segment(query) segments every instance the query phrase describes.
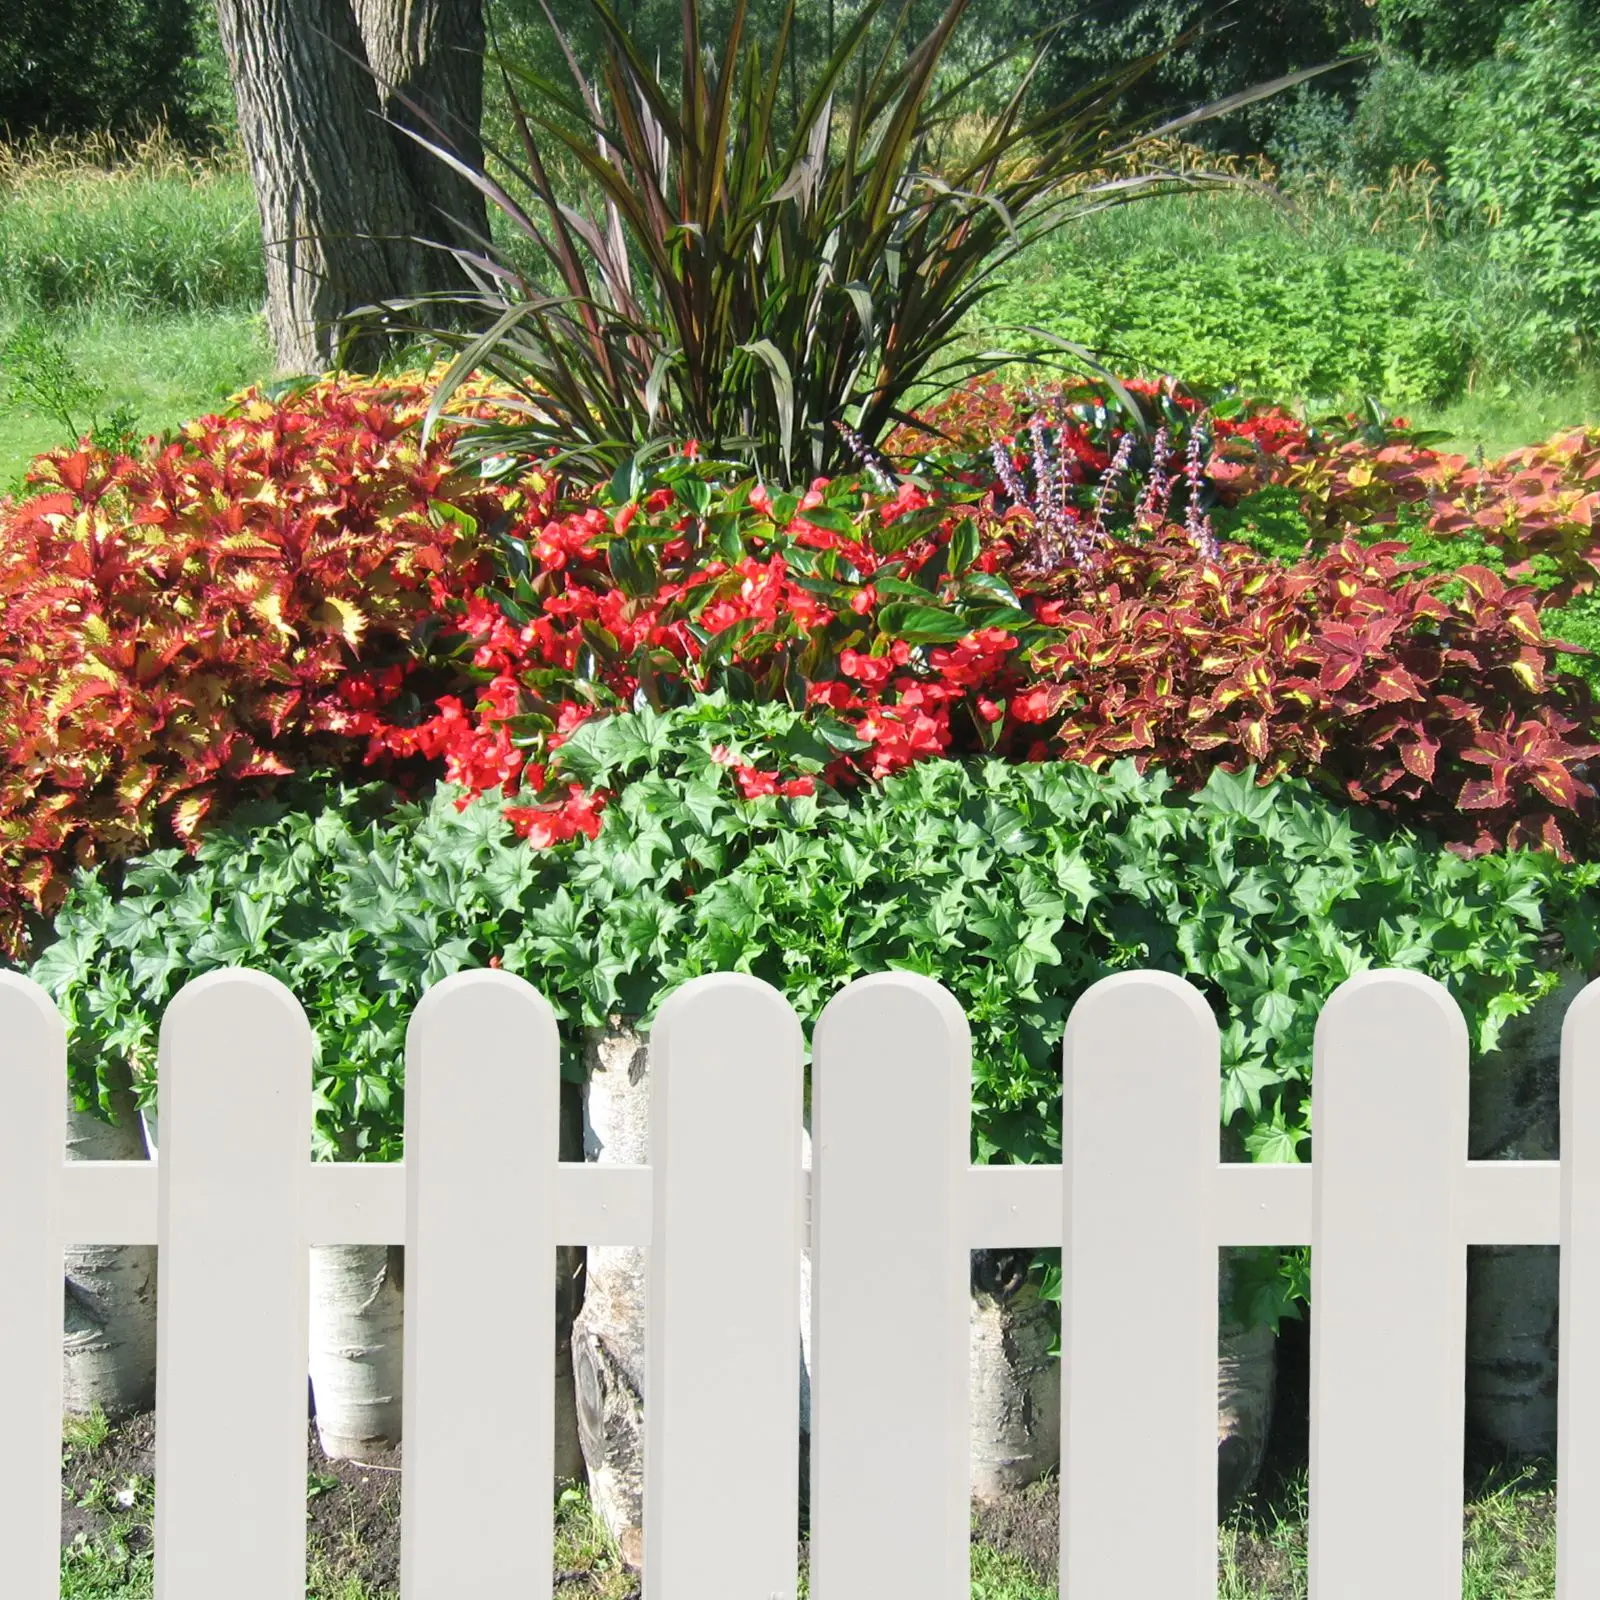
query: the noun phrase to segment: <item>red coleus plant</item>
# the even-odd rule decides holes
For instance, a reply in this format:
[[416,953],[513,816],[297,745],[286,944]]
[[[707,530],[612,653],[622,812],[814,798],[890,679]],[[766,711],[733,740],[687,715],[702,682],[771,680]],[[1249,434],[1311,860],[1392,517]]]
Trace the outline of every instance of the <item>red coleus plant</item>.
[[1097,767],[1121,756],[1158,762],[1185,784],[1199,785],[1214,766],[1258,765],[1264,778],[1298,771],[1360,803],[1437,832],[1466,851],[1539,844],[1564,852],[1593,825],[1595,792],[1581,772],[1600,746],[1587,741],[1594,715],[1583,683],[1548,671],[1549,651],[1570,648],[1543,639],[1529,589],[1506,587],[1491,571],[1469,566],[1456,573],[1468,592],[1451,604],[1440,598],[1441,582],[1407,578],[1400,543],[1361,546],[1353,539],[1288,568],[1233,546],[1219,563],[1196,564],[1187,547],[1160,543],[1116,549],[1093,578],[1040,610],[1066,637],[1034,653],[1043,682],[1017,699],[1015,714],[1045,726],[1049,753]]
[[0,742],[0,945],[14,955],[25,942],[25,906],[47,916],[65,893],[67,870],[147,848],[163,829],[191,848],[203,818],[238,789],[350,750],[336,734],[333,691],[357,662],[385,663],[385,693],[398,694],[410,673],[414,637],[440,603],[439,576],[468,587],[488,574],[473,519],[495,517],[503,499],[451,465],[449,430],[422,449],[414,423],[426,406],[427,390],[361,390],[325,383],[277,403],[251,398],[234,415],[200,418],[172,443],[134,458],[87,447],[40,457],[30,474],[30,497],[0,505]]

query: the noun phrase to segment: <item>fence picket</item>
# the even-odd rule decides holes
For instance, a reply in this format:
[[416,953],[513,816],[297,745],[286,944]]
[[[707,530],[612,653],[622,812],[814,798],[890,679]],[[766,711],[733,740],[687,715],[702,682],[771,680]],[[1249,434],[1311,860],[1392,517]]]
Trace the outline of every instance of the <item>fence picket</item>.
[[743,974],[715,974],[687,982],[663,1004],[651,1033],[649,1135],[654,1207],[647,1270],[643,1563],[646,1600],[792,1600],[797,1588],[799,1425],[799,1273],[804,1222],[800,1135],[803,1113],[803,1040],[797,1018],[778,990]]
[[[1093,984],[1071,1011],[1063,1047],[1062,1463],[1060,1591],[1065,1600],[1157,1600],[1214,1595],[1216,1580],[1216,1380],[1218,1260],[1215,1221],[1219,1048],[1218,1027],[1202,994],[1168,973],[1139,972],[1111,976]],[[1150,1538],[1150,1506],[1164,1507],[1162,1536]]]
[[[406,1194],[400,1585],[404,1600],[457,1600],[467,1595],[551,1596],[554,1517],[538,1497],[529,1511],[529,1485],[552,1482],[554,1458],[554,1298],[560,1051],[554,1014],[545,999],[519,976],[480,969],[446,977],[423,996],[408,1024],[404,1123]],[[496,1126],[512,1132],[486,1148],[486,1131]],[[515,1344],[517,1360],[505,1360],[506,1342]]]
[[60,1575],[60,1474],[63,1383],[62,1324],[63,1243],[61,1229],[67,1099],[65,1025],[49,996],[32,979],[0,971],[0,1038],[5,1041],[6,1057],[0,1081],[0,1289],[0,1485],[0,1591],[32,1597],[58,1594]]
[[[1465,1243],[1458,1222],[1468,1146],[1468,1036],[1458,1006],[1439,983],[1414,971],[1363,971],[1341,984],[1319,1015],[1314,1042],[1309,1574],[1310,1600],[1460,1600],[1462,1562],[1465,1339]],[[1373,1506],[1391,1492],[1404,1495],[1405,1515],[1374,1517]],[[1403,1476],[1386,1478],[1386,1462]]]
[[1600,981],[1590,983],[1571,1005],[1564,1021],[1561,1052],[1560,1123],[1561,1224],[1557,1452],[1556,1600],[1582,1600],[1600,1593],[1600,1366],[1593,1357],[1600,1349]]
[[[806,1229],[801,1027],[778,991],[744,974],[708,975],[668,998],[653,1029],[649,1164],[628,1174],[559,1166],[559,1041],[551,1008],[527,982],[500,971],[461,973],[428,991],[408,1029],[405,1170],[311,1164],[311,1033],[297,1000],[269,975],[234,967],[190,982],[168,1006],[160,1031],[161,1163],[65,1163],[66,1029],[45,992],[23,976],[0,973],[0,1036],[7,1040],[0,1171],[0,1593],[41,1600],[58,1593],[62,1245],[95,1240],[158,1244],[156,1600],[293,1600],[304,1593],[308,1244],[404,1237],[407,1255],[401,1574],[403,1600],[451,1600],[467,1592],[550,1596],[553,1519],[527,1510],[527,1483],[552,1477],[554,1320],[548,1260],[563,1236],[585,1231],[647,1248],[645,1531],[646,1600],[793,1600],[796,1588],[799,1264]],[[1126,973],[1094,985],[1072,1011],[1063,1048],[1063,1166],[1015,1172],[970,1167],[971,1042],[963,1011],[942,985],[907,972],[856,980],[829,1004],[814,1032],[811,1204],[812,1295],[811,1593],[819,1600],[967,1600],[969,1249],[1063,1245],[1062,1600],[1197,1600],[1215,1594],[1216,1249],[1282,1237],[1283,1217],[1312,1245],[1310,1600],[1456,1600],[1460,1592],[1466,1244],[1558,1241],[1562,1246],[1556,1600],[1600,1594],[1600,998],[1597,981],[1570,1006],[1563,1033],[1559,1162],[1468,1163],[1467,1029],[1447,991],[1414,971],[1377,970],[1342,984],[1317,1020],[1310,1182],[1290,1190],[1276,1170],[1220,1169],[1216,1157],[1217,1025],[1200,993],[1166,973]],[[483,1357],[485,1296],[519,1343],[520,1389]],[[1403,1518],[1372,1515],[1386,1488],[1371,1441],[1402,1468]],[[496,1116],[523,1142],[486,1160],[483,1130]]]
[[877,1600],[892,1594],[921,1600],[967,1600],[969,1593],[970,1416],[969,1357],[970,1257],[963,1210],[970,1163],[971,1070],[969,1029],[960,1005],[942,986],[920,975],[898,972],[856,979],[829,1003],[815,1027],[812,1072],[812,1395],[810,1584],[817,1600]]
[[312,1033],[298,1001],[276,978],[232,967],[190,981],[171,1002],[162,1018],[158,1061],[161,1158],[158,1167],[158,1316],[155,1539],[156,1600],[286,1600],[305,1591],[309,1271],[303,1204],[312,1128]]

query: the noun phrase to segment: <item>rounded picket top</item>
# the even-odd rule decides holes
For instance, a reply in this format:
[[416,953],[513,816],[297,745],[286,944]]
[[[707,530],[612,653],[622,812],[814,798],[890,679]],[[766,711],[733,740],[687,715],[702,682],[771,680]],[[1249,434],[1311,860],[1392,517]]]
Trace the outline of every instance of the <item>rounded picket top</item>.
[[1063,1042],[1063,1059],[1068,1071],[1123,1071],[1132,1058],[1157,1063],[1157,1070],[1204,1071],[1208,1088],[1213,1087],[1219,1070],[1220,1034],[1214,1014],[1204,995],[1190,982],[1174,974],[1152,970],[1111,974],[1092,983],[1071,1009]]
[[925,975],[904,971],[889,971],[853,979],[827,1003],[816,1024],[814,1047],[837,1031],[856,1038],[859,1029],[863,1045],[877,1039],[886,1045],[899,1043],[898,1029],[902,1024],[920,1030],[930,1030],[947,1044],[970,1055],[970,1025],[960,1002],[941,984]]
[[[168,1159],[192,1117],[213,1136],[218,1127],[233,1127],[251,1149],[273,1137],[268,1128],[280,1126],[286,1113],[305,1122],[306,1145],[309,1149],[311,1073],[315,1036],[298,998],[276,977],[253,969],[231,966],[210,972],[185,984],[167,1006],[160,1022],[158,1057],[158,1112],[162,1134],[162,1173],[165,1182]],[[277,1109],[292,1106],[292,1114]]]
[[1373,968],[1355,974],[1340,984],[1321,1009],[1315,1029],[1319,1040],[1325,1032],[1353,1038],[1362,1033],[1369,1037],[1392,1039],[1384,1030],[1404,1021],[1426,1031],[1430,1039],[1436,1029],[1442,1039],[1447,1030],[1453,1044],[1467,1045],[1466,1025],[1458,1006],[1446,986],[1425,973],[1403,968]]
[[651,1029],[652,1067],[655,1071],[657,1055],[672,1044],[681,1045],[703,1027],[719,1032],[725,1029],[775,1027],[800,1039],[800,1025],[788,1001],[775,986],[751,974],[735,972],[704,973],[678,986],[661,1005]]
[[1449,1151],[1464,1158],[1470,1045],[1465,1020],[1447,987],[1425,974],[1407,969],[1370,969],[1343,981],[1324,1005],[1315,1025],[1313,1072],[1313,1135],[1329,1114],[1365,1119],[1375,1105],[1384,1105],[1387,1125],[1404,1130],[1413,1116],[1425,1124],[1439,1124],[1442,1108]]
[[15,1105],[18,1093],[27,1093],[23,1086],[24,1075],[41,1075],[54,1090],[57,1078],[65,1085],[66,1024],[49,993],[34,980],[18,972],[0,971],[0,1034],[7,1042],[7,1079],[5,1090],[7,1105]]
[[274,975],[246,967],[226,967],[188,981],[166,1007],[160,1024],[159,1049],[163,1066],[169,1049],[192,1045],[234,1045],[253,1038],[257,1029],[270,1031],[282,1042],[299,1030],[310,1044],[311,1026],[297,997]]
[[1580,1061],[1600,1060],[1600,977],[1586,985],[1569,1006],[1563,1021],[1562,1040],[1563,1089],[1568,1068],[1567,1063],[1570,1056],[1575,1066]]
[[406,1030],[405,1136],[409,1162],[415,1160],[411,1134],[436,1070],[444,1074],[447,1103],[477,1121],[485,1108],[526,1116],[528,1093],[548,1083],[551,1103],[541,1137],[546,1133],[559,1144],[558,1112],[560,1045],[557,1021],[548,1000],[526,978],[500,969],[484,968],[456,972],[428,988],[414,1008]]
[[414,1007],[407,1026],[406,1051],[408,1070],[416,1047],[439,1033],[449,1038],[454,1030],[465,1029],[475,1039],[485,1030],[509,1024],[536,1032],[541,1043],[558,1038],[558,1029],[553,1010],[543,994],[522,976],[496,967],[457,971],[429,987]]

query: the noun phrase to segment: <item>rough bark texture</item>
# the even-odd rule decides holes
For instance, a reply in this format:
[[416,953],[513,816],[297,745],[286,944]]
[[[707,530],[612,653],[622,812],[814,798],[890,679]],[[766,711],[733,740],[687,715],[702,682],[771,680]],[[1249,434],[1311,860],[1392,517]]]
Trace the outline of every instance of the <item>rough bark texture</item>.
[[[642,1568],[644,1330],[645,1252],[633,1247],[589,1246],[583,1304],[573,1325],[572,1344],[578,1424],[591,1502],[616,1541],[623,1561],[636,1572]],[[584,1159],[625,1165],[648,1162],[648,1103],[647,1050],[643,1037],[619,1018],[610,1030],[591,1030],[585,1043]]]
[[[436,143],[441,139],[401,98],[428,113],[455,155],[474,168],[482,168],[481,122],[483,95],[483,61],[486,39],[482,0],[355,0],[356,17],[385,117]],[[472,183],[402,133],[394,136],[400,162],[432,222],[431,238],[466,245],[487,238],[488,223],[484,196]]]
[[[1559,1297],[1559,1252],[1556,1246],[1469,1246],[1467,1264],[1466,1415],[1474,1432],[1516,1456],[1555,1455]],[[1527,1014],[1505,1024],[1498,1050],[1472,1059],[1469,1157],[1473,1159],[1559,1160],[1560,1036],[1566,1012],[1586,983],[1583,973],[1567,970],[1559,987]]]
[[310,1247],[310,1374],[318,1436],[324,1455],[333,1460],[359,1459],[370,1449],[392,1448],[401,1438],[403,1350],[403,1247],[338,1245]]
[[[457,288],[462,282],[451,256],[422,242],[441,237],[433,187],[419,192],[411,164],[432,159],[385,122],[351,0],[218,0],[219,22],[266,242],[268,320],[280,371],[321,372],[333,364],[352,312],[384,300]],[[381,51],[429,96],[461,93],[467,103],[456,109],[474,120],[481,105],[482,21],[480,0],[387,0],[401,16],[384,34]],[[389,345],[382,333],[367,332],[351,342],[344,359],[355,367],[373,367]],[[429,63],[408,62],[408,49],[430,49]],[[363,0],[363,10],[378,10],[379,0]]]
[[[63,1406],[68,1413],[84,1415],[98,1404],[109,1418],[119,1418],[154,1409],[156,1364],[157,1260],[154,1246],[71,1245],[65,1249],[64,1370]],[[121,1063],[104,1069],[118,1121],[115,1127],[92,1112],[68,1111],[65,1149],[68,1160],[142,1160],[148,1155],[129,1073]]]
[[1051,1303],[1039,1297],[1038,1286],[1026,1277],[1033,1252],[975,1251],[973,1255],[970,1331],[972,1496],[983,1503],[1033,1484],[1060,1463],[1061,1363],[1048,1352],[1057,1328]]

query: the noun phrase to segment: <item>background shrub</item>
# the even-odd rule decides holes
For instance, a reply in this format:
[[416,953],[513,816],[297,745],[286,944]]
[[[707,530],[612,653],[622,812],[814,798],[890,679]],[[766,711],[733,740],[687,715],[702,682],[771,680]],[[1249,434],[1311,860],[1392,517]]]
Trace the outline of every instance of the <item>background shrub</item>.
[[1043,251],[1050,273],[1034,258],[983,305],[982,315],[990,325],[1032,324],[1089,347],[1120,371],[1154,374],[1172,372],[1199,386],[1236,385],[1274,397],[1381,394],[1402,405],[1441,400],[1454,392],[1465,376],[1471,354],[1459,335],[1455,306],[1434,294],[1412,262],[1397,252],[1358,246],[1323,252],[1293,239],[1292,229],[1278,225],[1279,237],[1237,238],[1202,255],[1160,239],[1124,252],[1093,248],[1102,241],[1068,234]]
[[205,32],[216,27],[203,0],[7,0],[4,28],[0,30],[0,136],[7,140],[104,132],[118,137],[139,136],[161,123],[189,142],[203,142],[208,135],[207,94],[215,85],[202,66]]
[[1449,156],[1451,189],[1459,205],[1490,220],[1489,249],[1529,282],[1563,334],[1588,345],[1600,330],[1600,13],[1578,0],[1537,0],[1513,13],[1498,53],[1475,69],[1471,90],[1459,109]]

